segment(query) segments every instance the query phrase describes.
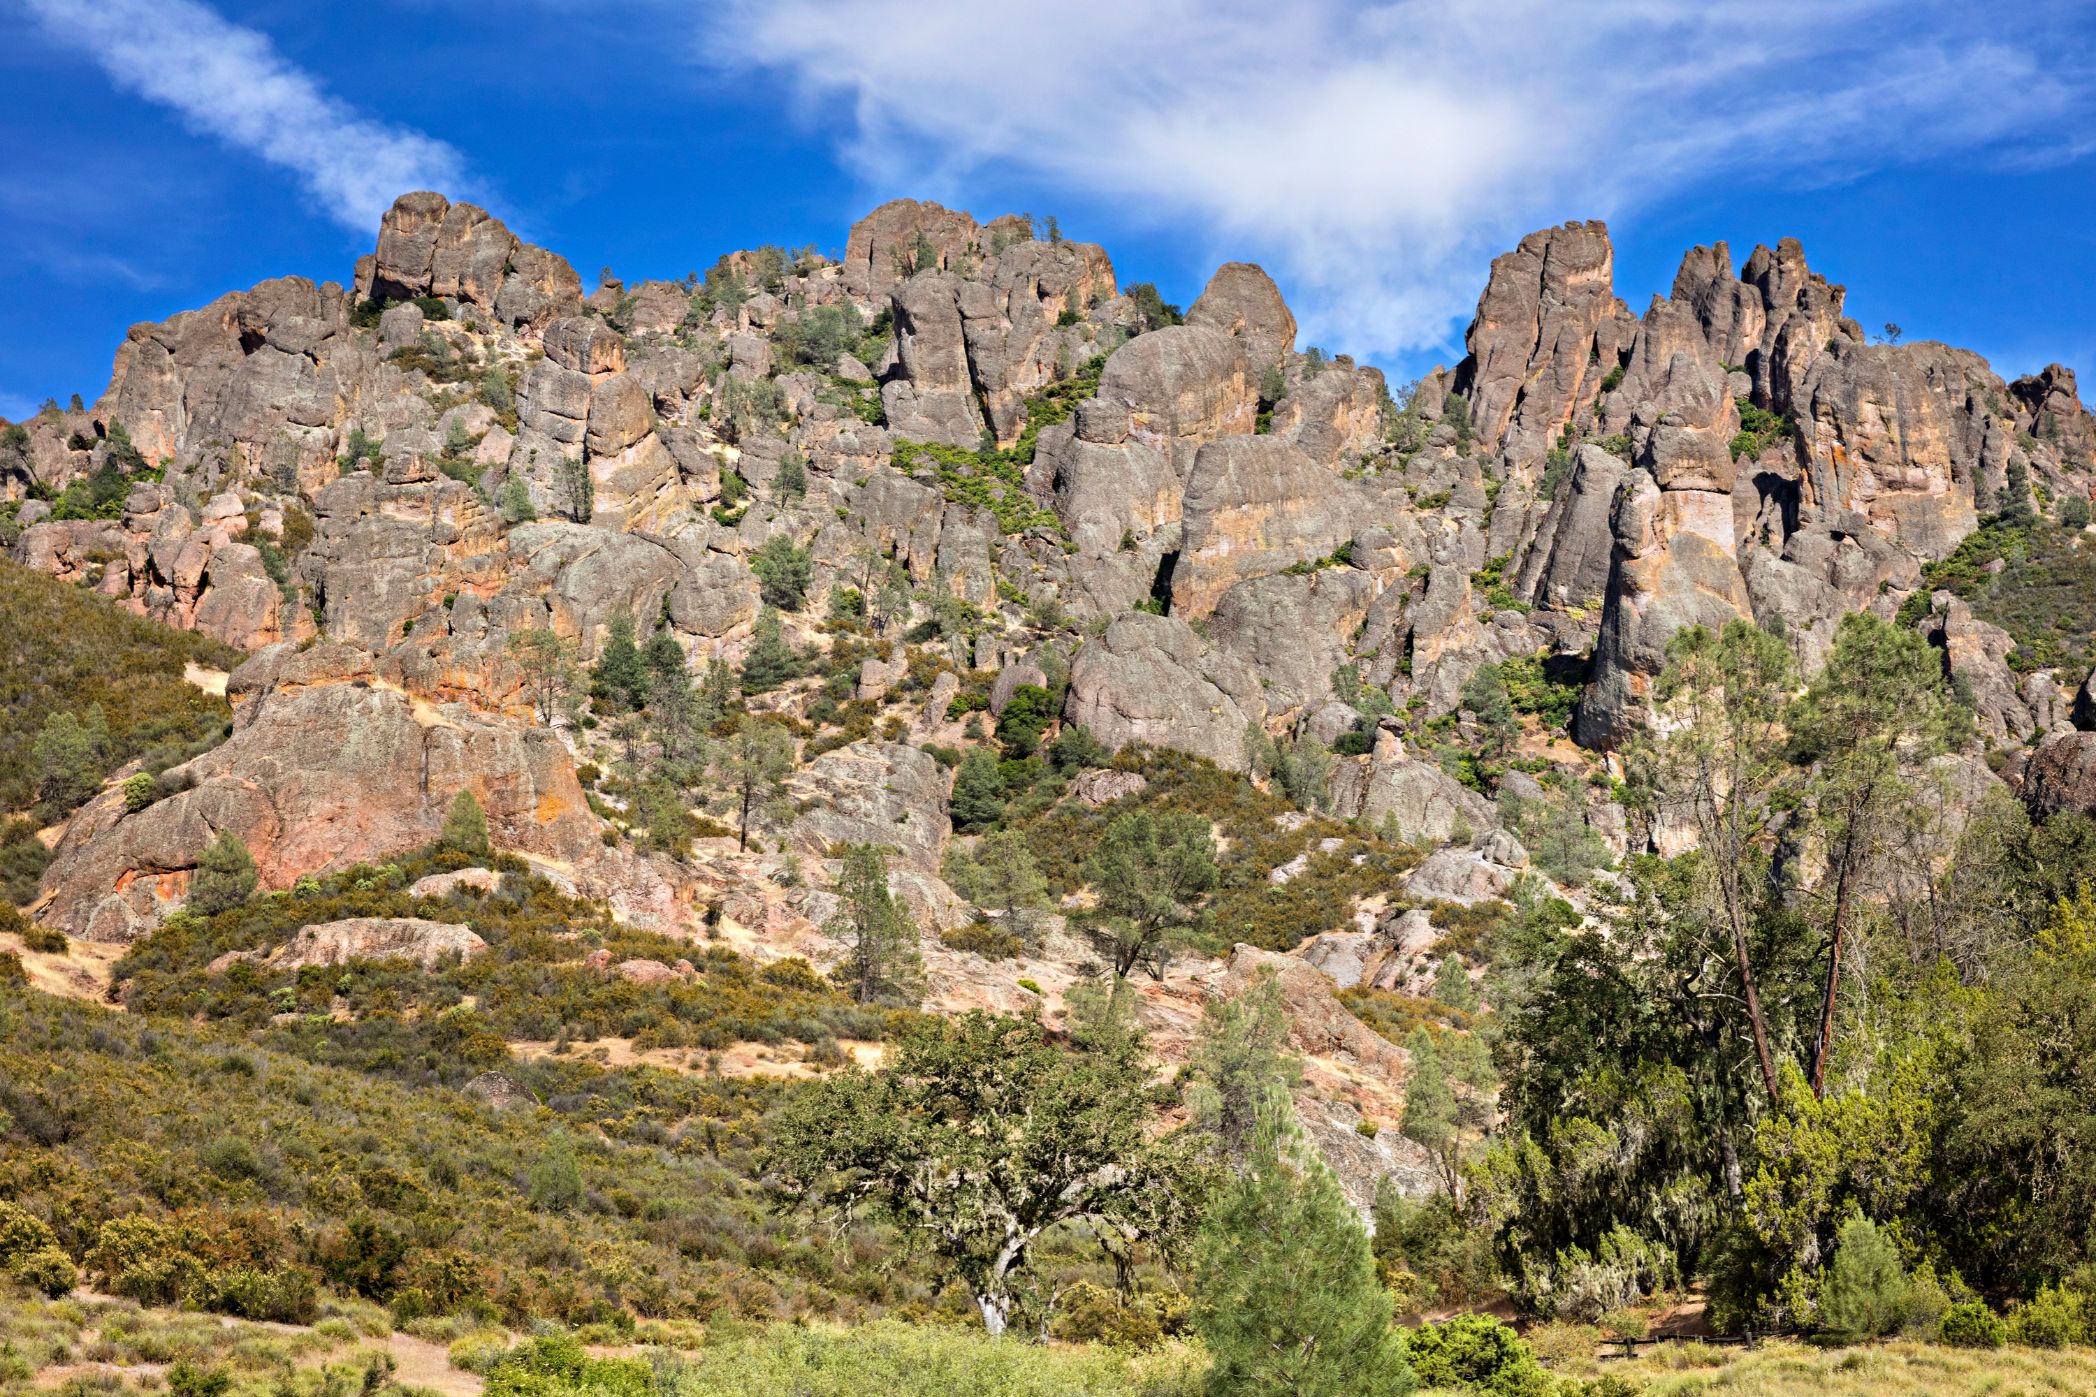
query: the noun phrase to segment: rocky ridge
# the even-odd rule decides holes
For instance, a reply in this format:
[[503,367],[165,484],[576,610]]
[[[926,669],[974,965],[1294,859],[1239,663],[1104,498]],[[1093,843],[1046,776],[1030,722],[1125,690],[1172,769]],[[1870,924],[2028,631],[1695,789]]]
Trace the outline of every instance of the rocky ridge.
[[[2092,808],[2091,675],[2010,664],[2015,640],[1924,580],[2021,479],[2055,508],[2096,483],[2096,429],[2064,367],[2007,383],[1966,350],[1870,341],[1793,240],[1735,262],[1724,243],[1689,251],[1670,291],[1636,315],[1615,295],[1610,237],[1597,221],[1538,231],[1494,263],[1460,362],[1393,399],[1380,371],[1306,347],[1272,279],[1244,262],[1222,266],[1183,317],[1122,289],[1104,249],[910,200],[883,205],[851,228],[842,261],[766,248],[724,256],[704,278],[597,286],[476,207],[417,192],[396,202],[347,287],[282,277],[128,334],[96,403],[19,423],[0,455],[6,538],[17,561],[252,652],[232,681],[234,736],[184,769],[185,789],[134,812],[112,788],[73,817],[39,895],[38,916],[78,936],[122,943],[158,925],[218,831],[240,834],[270,889],[432,838],[459,788],[479,795],[498,845],[654,926],[699,926],[765,956],[824,951],[824,852],[845,839],[896,847],[896,886],[930,930],[966,920],[937,870],[953,838],[948,775],[927,750],[967,743],[965,686],[1041,684],[1103,745],[1172,747],[1242,772],[1306,740],[1335,752],[1320,793],[1332,810],[1441,849],[1410,877],[1416,893],[1456,905],[1504,895],[1529,858],[1498,804],[1452,776],[1446,756],[1476,738],[1465,686],[1489,663],[1535,663],[1580,676],[1570,733],[1525,753],[1570,775],[1572,814],[1620,854],[1634,838],[1606,786],[1611,751],[1636,733],[1669,636],[1741,615],[1780,629],[1809,666],[1850,610],[1901,618],[1931,636],[2035,809]],[[703,837],[687,860],[605,843],[609,810],[579,774],[612,760],[610,734],[543,713],[515,638],[548,631],[593,662],[622,617],[670,636],[694,674],[748,657],[766,597],[751,560],[775,538],[806,552],[806,604],[781,616],[789,644],[819,654],[842,643],[824,614],[877,616],[878,645],[845,695],[867,721],[805,750],[763,856]],[[1408,984],[1431,928],[1372,912],[1292,956],[1341,984]],[[936,1003],[1021,1005],[1002,976],[927,940]],[[763,702],[805,724],[818,696],[802,685]],[[813,860],[818,887],[786,891],[785,851]],[[75,487],[114,479],[108,502],[80,517]]]

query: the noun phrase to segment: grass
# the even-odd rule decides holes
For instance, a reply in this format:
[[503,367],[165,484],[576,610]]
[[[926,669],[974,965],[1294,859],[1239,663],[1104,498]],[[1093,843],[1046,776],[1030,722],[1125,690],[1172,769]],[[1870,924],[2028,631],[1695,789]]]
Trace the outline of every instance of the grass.
[[1970,1394],[2096,1393],[2096,1352],[2088,1349],[2044,1350],[2012,1347],[1979,1351],[1905,1341],[1853,1348],[1820,1349],[1792,1342],[1770,1341],[1751,1353],[1739,1348],[1690,1343],[1653,1345],[1633,1361],[1611,1360],[1565,1363],[1558,1371],[1583,1378],[1603,1374],[1625,1379],[1648,1397],[1689,1397],[1693,1394],[1736,1394],[1740,1397],[1876,1397],[1880,1394],[1911,1394],[1915,1397],[1966,1397]]
[[46,1390],[83,1393],[165,1387],[192,1392],[222,1391],[226,1397],[346,1397],[403,1391],[391,1378],[392,1360],[383,1350],[366,1346],[362,1331],[335,1318],[314,1329],[268,1327],[177,1310],[143,1308],[129,1301],[79,1297],[46,1302],[0,1284],[0,1395]]

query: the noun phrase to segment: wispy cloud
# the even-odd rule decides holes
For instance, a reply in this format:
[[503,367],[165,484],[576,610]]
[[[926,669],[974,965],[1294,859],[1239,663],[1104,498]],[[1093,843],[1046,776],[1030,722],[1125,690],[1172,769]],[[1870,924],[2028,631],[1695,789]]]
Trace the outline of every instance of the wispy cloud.
[[1009,173],[1167,225],[1208,230],[1216,253],[1267,259],[1297,301],[1307,336],[1359,352],[1393,353],[1441,344],[1475,299],[1486,259],[1527,230],[1569,217],[1609,216],[1739,175],[1820,183],[1956,149],[2020,156],[2080,128],[2063,119],[2089,110],[2087,75],[2060,67],[2057,25],[2090,8],[2080,0],[2024,27],[2005,28],[1963,0],[1599,0],[1141,0],[731,0],[708,24],[703,55],[713,63],[782,73],[837,133],[842,156],[873,185],[967,199],[972,183]]
[[285,58],[264,33],[233,23],[197,0],[25,0],[48,35],[88,56],[119,86],[176,110],[189,127],[290,171],[322,209],[349,229],[368,235],[395,195],[416,188],[459,189],[465,182],[465,163],[457,151],[440,140],[367,117],[329,93],[309,74]]

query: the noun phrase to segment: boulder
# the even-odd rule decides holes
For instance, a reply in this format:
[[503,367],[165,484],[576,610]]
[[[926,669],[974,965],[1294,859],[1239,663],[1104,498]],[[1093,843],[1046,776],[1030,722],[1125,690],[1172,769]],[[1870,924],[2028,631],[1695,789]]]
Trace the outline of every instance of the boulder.
[[867,843],[892,848],[903,862],[936,871],[952,827],[947,813],[947,777],[933,757],[913,747],[894,742],[862,741],[820,755],[790,779],[789,790],[803,812],[793,824],[793,839],[805,850],[821,857],[841,843]]
[[2022,776],[2021,794],[2033,817],[2042,818],[2065,812],[2076,812],[2096,818],[2096,732],[2065,731],[2049,734],[2030,756]]
[[1247,728],[1264,720],[1266,706],[1256,671],[1240,659],[1211,645],[1178,618],[1135,613],[1116,619],[1103,637],[1084,646],[1073,662],[1064,715],[1113,750],[1134,742],[1169,747],[1206,757],[1229,770],[1245,770],[1248,758],[1245,745]]
[[1412,843],[1441,844],[1461,836],[1466,839],[1496,827],[1497,817],[1489,802],[1436,767],[1407,753],[1395,732],[1379,732],[1374,750],[1368,757],[1337,763],[1332,779],[1334,812],[1345,818],[1361,818],[1371,823],[1394,822],[1398,837]]
[[277,970],[296,970],[310,966],[338,966],[352,961],[415,960],[427,971],[448,958],[468,959],[486,950],[486,942],[466,926],[414,918],[357,917],[307,926],[296,933],[291,941],[269,954],[266,964]]
[[1261,370],[1293,351],[1297,325],[1273,280],[1260,266],[1251,263],[1231,262],[1220,267],[1185,315],[1186,325],[1217,329],[1242,341],[1251,363]]

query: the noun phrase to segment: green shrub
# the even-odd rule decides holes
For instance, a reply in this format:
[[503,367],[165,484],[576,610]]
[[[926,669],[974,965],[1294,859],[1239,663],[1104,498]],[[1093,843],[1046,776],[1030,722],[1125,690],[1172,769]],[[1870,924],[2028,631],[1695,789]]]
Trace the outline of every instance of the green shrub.
[[157,784],[151,773],[138,772],[126,777],[121,788],[126,811],[130,813],[141,811],[153,803],[159,795]]
[[12,1202],[0,1200],[0,1268],[11,1268],[16,1261],[30,1254],[57,1246],[57,1237],[50,1227],[40,1219]]
[[2071,1289],[2057,1285],[2044,1287],[2032,1299],[2017,1307],[2008,1319],[2008,1336],[2011,1342],[2032,1347],[2055,1349],[2090,1342],[2089,1309],[2086,1297]]
[[1421,1386],[1454,1388],[1495,1394],[1505,1397],[1545,1397],[1554,1392],[1554,1383],[1517,1334],[1503,1323],[1486,1315],[1466,1314],[1439,1324],[1426,1324],[1406,1334],[1405,1349]]
[[1123,1296],[1110,1289],[1082,1280],[1061,1294],[1050,1328],[1051,1335],[1066,1342],[1095,1343],[1133,1351],[1155,1350],[1166,1338],[1165,1325],[1176,1310],[1183,1319],[1184,1297],[1174,1292],[1167,1295]]
[[942,933],[940,937],[941,943],[954,950],[975,954],[991,960],[1006,960],[1018,957],[1025,950],[1025,943],[1017,933],[986,920],[978,920],[960,928]]
[[69,940],[61,930],[29,922],[21,932],[25,947],[31,951],[49,954],[65,954],[69,948]]
[[1981,1301],[1974,1300],[1952,1305],[1943,1315],[1939,1336],[1942,1342],[1955,1347],[1998,1348],[2007,1340],[2008,1328],[2005,1322]]

